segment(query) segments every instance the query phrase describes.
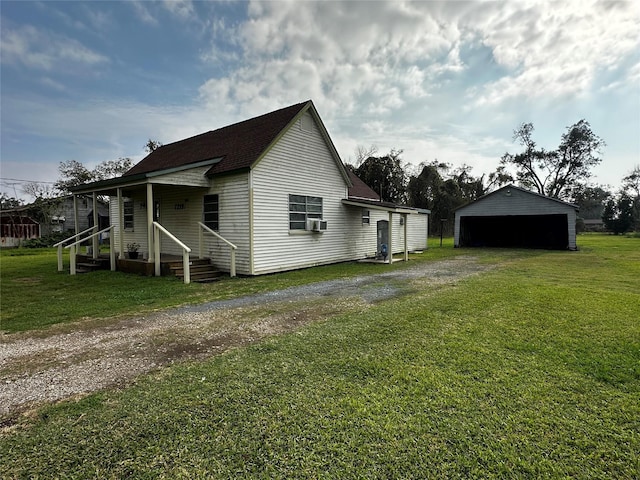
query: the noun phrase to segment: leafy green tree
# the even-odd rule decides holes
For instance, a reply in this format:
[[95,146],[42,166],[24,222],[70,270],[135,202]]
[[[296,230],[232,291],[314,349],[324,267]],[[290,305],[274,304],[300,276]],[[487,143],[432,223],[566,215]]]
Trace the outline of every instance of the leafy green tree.
[[517,181],[524,187],[531,189],[540,194],[556,198],[566,198],[572,188],[586,182],[591,175],[591,169],[602,161],[599,156],[601,148],[605,146],[605,142],[599,137],[593,133],[588,122],[583,119],[568,128],[562,136],[559,147],[555,150],[548,151],[537,146],[532,137],[534,129],[532,122],[523,124],[514,132],[513,139],[518,141],[525,150],[521,153],[515,154],[505,153],[501,160],[502,166],[515,168]]
[[408,202],[410,206],[432,210],[434,206],[434,202],[443,183],[443,179],[438,168],[437,162],[433,162],[429,164],[422,164],[422,168],[420,172],[417,176],[412,176],[409,180],[407,188],[407,192]]
[[629,195],[633,197],[640,197],[640,165],[634,167],[632,171],[626,176],[622,179],[623,183],[622,187],[625,192]]
[[466,203],[472,201],[484,195],[488,191],[484,185],[484,174],[480,177],[475,177],[471,175],[471,166],[464,164],[454,170],[452,176],[459,188],[463,199]]
[[499,188],[505,185],[514,183],[515,181],[514,177],[508,171],[506,165],[499,165],[494,172],[492,172],[488,175],[487,182],[485,189],[488,192]]
[[610,198],[605,205],[602,218],[605,225],[606,229],[611,231],[616,235],[624,233],[633,229],[634,218],[633,217],[633,201],[630,196],[623,192],[615,198]]
[[117,160],[109,160],[99,163],[92,171],[76,160],[71,160],[59,163],[59,171],[62,178],[55,183],[55,188],[60,192],[64,194],[68,193],[72,187],[92,182],[116,177],[121,175],[127,171],[132,167],[132,159],[124,157]]
[[628,175],[623,178],[622,190],[632,199],[633,218],[634,228],[636,231],[640,230],[640,166],[635,166],[633,170]]
[[455,209],[466,203],[463,193],[455,178],[449,178],[443,182],[434,201],[434,206],[431,213],[430,224],[431,231],[435,234],[439,234],[442,228],[445,235],[451,235],[453,232]]
[[6,210],[20,207],[25,204],[21,200],[14,197],[10,197],[5,193],[3,191],[0,195],[0,210]]
[[406,174],[401,162],[401,158],[402,150],[398,150],[392,149],[387,155],[379,157],[371,156],[362,162],[354,171],[356,175],[380,195],[383,201],[395,203],[404,203],[406,199]]
[[442,228],[446,234],[452,234],[455,209],[464,204],[474,200],[487,192],[484,186],[484,176],[478,177],[471,176],[471,166],[464,165],[451,171],[451,165],[436,161],[427,164],[421,164],[422,168],[419,174],[411,177],[408,183],[407,192],[409,205],[418,208],[425,208],[431,210],[429,230],[433,234],[439,234]]
[[602,217],[604,208],[607,201],[611,196],[611,192],[605,189],[601,186],[577,186],[571,193],[570,201],[579,207],[579,216],[584,219],[598,219]]
[[149,139],[145,145],[145,152],[150,153],[151,153],[163,145],[162,143],[156,140]]
[[71,187],[91,182],[95,179],[93,172],[88,169],[81,163],[75,160],[70,160],[65,162],[60,162],[58,169],[62,178],[55,182],[55,188],[61,192],[67,193]]

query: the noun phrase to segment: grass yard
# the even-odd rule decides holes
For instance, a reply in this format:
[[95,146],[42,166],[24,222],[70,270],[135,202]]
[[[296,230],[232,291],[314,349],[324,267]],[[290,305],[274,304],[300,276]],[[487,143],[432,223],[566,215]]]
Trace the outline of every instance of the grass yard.
[[[177,365],[141,379],[132,388],[104,392],[37,410],[0,434],[0,454],[3,478],[613,478],[632,479],[640,477],[640,238],[589,235],[578,237],[579,252],[476,250],[433,249],[422,256],[467,253],[499,265],[495,270],[434,291],[422,291],[376,304],[362,313],[351,313],[202,362]],[[284,284],[301,280],[293,274],[271,277]],[[192,301],[212,293],[195,291],[180,301]],[[185,291],[181,283],[167,281],[172,290]],[[3,264],[3,311],[6,268]]]
[[[0,332],[14,332],[42,329],[54,325],[120,315],[137,314],[174,306],[219,300],[273,290],[330,279],[384,271],[390,268],[403,268],[404,264],[381,265],[345,263],[252,278],[229,278],[210,284],[186,284],[174,277],[143,277],[119,272],[101,271],[73,276],[69,275],[68,250],[64,258],[65,272],[57,272],[56,249],[18,249],[14,250],[0,250],[0,293],[1,303]],[[452,248],[453,240],[448,238],[443,248],[436,247],[421,255],[410,255],[413,262],[427,261],[463,253]]]

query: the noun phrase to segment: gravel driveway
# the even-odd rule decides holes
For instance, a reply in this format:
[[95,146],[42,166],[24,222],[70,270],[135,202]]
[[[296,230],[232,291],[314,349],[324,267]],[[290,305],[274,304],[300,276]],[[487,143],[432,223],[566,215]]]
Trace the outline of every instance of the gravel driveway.
[[453,284],[460,279],[487,270],[490,266],[478,264],[474,257],[466,256],[446,260],[421,263],[406,269],[386,273],[327,281],[239,298],[165,310],[137,317],[95,320],[63,326],[42,332],[30,332],[0,336],[0,420],[43,403],[65,399],[110,387],[124,386],[137,376],[177,361],[210,357],[232,348],[252,343],[271,335],[292,331],[304,325],[347,311],[365,311],[370,304],[440,284]]

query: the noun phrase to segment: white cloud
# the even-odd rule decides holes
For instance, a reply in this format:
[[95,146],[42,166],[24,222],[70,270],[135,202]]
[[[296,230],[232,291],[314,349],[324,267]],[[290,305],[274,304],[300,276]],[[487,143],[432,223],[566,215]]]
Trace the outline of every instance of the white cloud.
[[51,89],[61,92],[66,92],[67,90],[66,86],[56,81],[49,77],[43,77],[40,81],[42,85],[43,85]]
[[112,17],[109,13],[103,11],[96,8],[96,4],[89,7],[83,4],[83,11],[89,22],[92,31],[98,31],[103,32],[108,30],[114,25],[114,21]]
[[462,68],[458,50],[454,43],[459,34],[456,30],[438,23],[420,10],[421,4],[372,3],[358,2],[305,3],[293,2],[262,3],[252,2],[249,6],[249,20],[238,27],[238,40],[243,50],[243,65],[223,79],[212,79],[203,85],[200,92],[211,103],[228,102],[244,101],[253,105],[281,105],[308,98],[339,109],[351,109],[357,97],[366,96],[372,113],[388,113],[403,106],[408,99],[428,96],[426,64],[437,57],[442,62],[443,70],[457,71]]
[[[381,151],[404,147],[406,158],[414,162],[439,158],[444,161],[470,164],[484,171],[493,170],[501,154],[514,146],[509,142],[511,129],[521,121],[530,121],[530,110],[559,102],[582,101],[592,93],[595,76],[616,65],[638,48],[639,18],[631,3],[553,3],[542,1],[497,2],[250,2],[247,21],[228,31],[240,53],[237,68],[202,85],[199,93],[211,108],[223,109],[228,114],[246,117],[309,98],[314,100],[343,156],[359,145],[377,144]],[[633,70],[619,81],[633,82]],[[504,133],[504,140],[496,140],[495,127]],[[463,126],[476,122],[478,129],[471,132]],[[460,125],[443,127],[458,117]]]
[[486,17],[485,23],[475,27],[484,44],[492,49],[495,61],[510,71],[507,75],[487,85],[477,99],[477,105],[496,104],[510,98],[520,98],[529,99],[544,98],[551,100],[568,96],[582,95],[587,92],[599,71],[609,68],[637,49],[640,24],[640,11],[630,2],[607,2],[601,3],[571,2],[555,3],[535,2],[525,9],[521,3],[503,3],[501,8]]
[[[592,119],[591,110],[583,114],[582,109],[604,91],[609,98],[637,93],[640,74],[638,51],[639,15],[630,3],[484,2],[308,2],[278,1],[227,5],[199,3],[132,3],[139,21],[164,28],[188,28],[189,46],[198,45],[202,64],[197,66],[198,98],[181,106],[163,104],[159,96],[156,104],[108,99],[71,104],[54,102],[44,98],[3,99],[3,114],[14,130],[72,144],[73,158],[99,161],[120,156],[136,157],[147,137],[167,143],[312,98],[345,161],[357,145],[378,145],[381,154],[398,147],[405,150],[403,158],[414,163],[433,160],[472,165],[476,174],[492,171],[504,150],[513,150],[510,131],[522,121],[544,122],[556,142],[563,126],[576,120],[576,114]],[[46,72],[38,76],[51,92],[66,85],[47,71],[59,63],[96,66],[109,60],[66,37],[23,29],[2,28],[2,62],[29,66]],[[172,85],[149,81],[159,90]],[[209,45],[196,44],[205,35],[209,35]],[[246,6],[248,18],[237,13]],[[201,81],[203,72],[216,72]],[[97,17],[96,26],[109,19]],[[147,70],[150,79],[158,72]]]
[[[319,102],[343,105],[355,97],[377,97],[373,111],[383,114],[401,108],[413,98],[426,98],[437,87],[441,76],[463,75],[467,67],[461,57],[461,46],[480,42],[491,50],[495,63],[504,70],[502,76],[470,90],[476,107],[498,104],[508,99],[559,98],[584,94],[590,87],[598,71],[610,67],[638,46],[637,32],[640,24],[638,10],[630,3],[612,4],[556,3],[530,1],[505,3],[451,2],[455,5],[427,2],[407,3],[385,2],[251,2],[248,7],[249,19],[232,33],[243,49],[243,66],[227,75],[231,85],[229,102],[241,98],[248,102],[269,103],[258,97],[277,94],[276,105],[311,96]],[[309,82],[294,83],[286,72],[288,68],[299,71],[304,62],[313,64],[322,81],[323,89],[309,88]],[[349,73],[360,72],[362,76],[356,79]],[[206,85],[200,92],[206,97],[208,89]]]
[[37,29],[31,26],[24,26],[16,29],[2,28],[2,63],[16,65],[20,64],[30,68],[48,71],[55,70],[63,70],[73,66],[90,66],[109,62],[108,58],[84,46],[75,40],[61,35]]
[[163,3],[164,8],[174,15],[186,20],[194,17],[195,13],[193,5],[190,0],[164,0]]
[[154,17],[145,4],[145,2],[139,1],[132,1],[128,2],[133,8],[137,17],[144,23],[155,26],[159,25],[159,21]]

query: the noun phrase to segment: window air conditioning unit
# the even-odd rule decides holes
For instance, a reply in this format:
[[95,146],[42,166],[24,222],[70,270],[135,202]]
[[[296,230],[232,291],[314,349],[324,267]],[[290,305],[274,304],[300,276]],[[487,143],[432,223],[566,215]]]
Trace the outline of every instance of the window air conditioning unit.
[[327,221],[326,221],[319,219],[308,219],[307,222],[307,230],[315,232],[323,232],[327,230]]

